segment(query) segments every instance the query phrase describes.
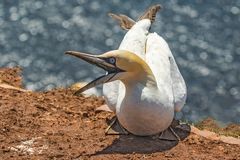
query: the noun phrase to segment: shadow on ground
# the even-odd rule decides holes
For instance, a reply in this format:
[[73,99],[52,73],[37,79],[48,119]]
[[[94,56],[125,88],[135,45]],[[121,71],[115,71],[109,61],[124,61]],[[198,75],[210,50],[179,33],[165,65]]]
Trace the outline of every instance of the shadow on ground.
[[[94,155],[104,154],[108,154],[119,153],[123,154],[136,153],[145,153],[143,154],[151,153],[160,152],[168,150],[172,148],[178,144],[178,140],[174,141],[162,140],[158,138],[160,136],[145,136],[147,137],[136,136],[131,134],[129,135],[120,135],[118,139],[114,140],[112,144],[106,148],[101,151],[98,152]],[[182,141],[190,135],[190,126],[186,124],[180,124],[182,125],[175,126],[173,129],[177,134],[180,138]]]

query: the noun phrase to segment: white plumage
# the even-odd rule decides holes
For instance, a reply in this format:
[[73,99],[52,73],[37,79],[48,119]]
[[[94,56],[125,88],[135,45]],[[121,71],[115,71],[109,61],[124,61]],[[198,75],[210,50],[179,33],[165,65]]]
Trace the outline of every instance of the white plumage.
[[[145,19],[136,23],[127,33],[121,43],[119,47],[119,50],[126,50],[136,54],[142,58],[143,59],[145,59],[145,48],[148,32],[149,28],[151,24],[150,20]],[[114,112],[116,111],[116,107],[118,96],[118,92],[119,88],[123,88],[124,87],[123,84],[121,84],[119,80],[116,81],[107,83],[103,85],[103,94],[105,98],[106,102],[110,109]]]
[[147,85],[145,86],[137,82],[131,86],[127,86],[119,80],[104,84],[103,89],[103,94],[110,109],[116,113],[118,119],[122,126],[132,133],[138,135],[150,135],[158,133],[168,128],[172,121],[174,116],[174,111],[180,111],[185,103],[186,97],[186,86],[183,78],[179,70],[172,54],[165,40],[156,33],[148,33],[151,24],[150,20],[144,19],[135,24],[126,34],[119,48],[121,50],[126,50],[134,53],[143,59],[149,66],[156,80],[157,85],[156,87]]

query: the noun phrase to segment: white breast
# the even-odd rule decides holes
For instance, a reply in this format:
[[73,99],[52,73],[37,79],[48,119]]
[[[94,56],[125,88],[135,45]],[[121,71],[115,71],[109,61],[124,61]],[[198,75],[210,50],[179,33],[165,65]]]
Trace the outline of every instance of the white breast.
[[118,102],[116,109],[116,113],[120,124],[130,132],[136,135],[141,135],[143,136],[156,134],[168,128],[172,121],[174,114],[173,104],[169,100],[165,95],[159,96],[161,95],[157,88],[149,88],[140,84],[136,84],[133,88],[129,87],[128,89],[124,87],[124,91],[119,95]]

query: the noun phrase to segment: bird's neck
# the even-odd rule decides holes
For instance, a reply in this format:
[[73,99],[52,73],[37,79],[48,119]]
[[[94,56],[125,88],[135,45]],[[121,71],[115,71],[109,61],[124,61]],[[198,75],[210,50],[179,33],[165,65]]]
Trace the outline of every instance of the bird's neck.
[[155,78],[153,74],[152,73],[148,73],[143,72],[139,73],[130,75],[128,79],[127,80],[123,80],[123,84],[124,82],[125,86],[129,86],[129,88],[131,88],[137,84],[144,86],[142,87],[157,88],[157,83]]
[[[156,82],[154,80],[152,77],[150,77],[143,79],[139,79],[131,81],[122,81],[125,87],[124,88],[124,92],[120,92],[118,103],[118,108],[121,107],[128,106],[135,107],[133,106],[137,107],[136,104],[138,104],[138,107],[142,105],[143,106],[145,106],[147,102],[151,101],[152,98],[153,100],[156,96],[157,98],[159,94]],[[158,100],[154,101],[155,102],[159,101]]]
[[163,107],[172,107],[172,103],[170,100],[170,99],[167,94],[165,94],[162,90],[158,88],[157,83],[154,77],[155,76],[147,76],[149,77],[143,79],[139,79],[134,81],[123,82],[124,86],[124,92],[120,92],[118,103],[118,108],[121,107],[132,106],[133,108],[137,103],[139,108],[141,106],[144,107],[150,106],[146,104],[151,104],[152,108],[153,107],[160,104],[164,104]]

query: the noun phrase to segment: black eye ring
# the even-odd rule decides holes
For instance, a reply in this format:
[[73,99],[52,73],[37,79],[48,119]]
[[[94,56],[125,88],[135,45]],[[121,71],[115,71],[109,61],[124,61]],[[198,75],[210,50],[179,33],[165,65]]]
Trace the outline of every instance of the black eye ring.
[[111,57],[108,59],[109,63],[114,64],[116,63],[116,59],[113,57]]

